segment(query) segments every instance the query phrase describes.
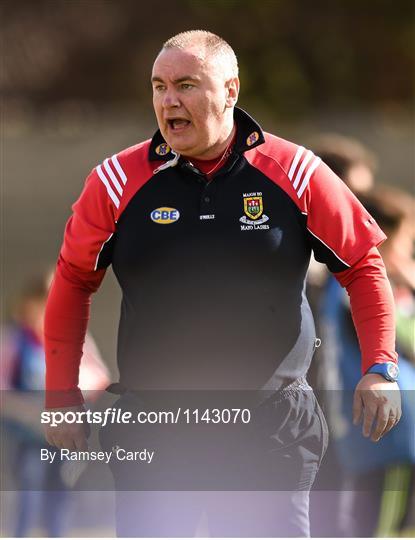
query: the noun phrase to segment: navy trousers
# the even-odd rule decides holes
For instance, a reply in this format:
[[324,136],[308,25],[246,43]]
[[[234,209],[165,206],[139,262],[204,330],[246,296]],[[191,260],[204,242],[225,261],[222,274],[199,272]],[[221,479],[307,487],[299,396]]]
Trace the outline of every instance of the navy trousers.
[[[155,457],[151,464],[112,460],[110,464],[116,491],[116,517],[117,535],[125,537],[177,537],[194,535],[203,514],[207,520],[207,533],[212,537],[309,537],[309,493],[327,446],[328,433],[325,419],[312,391],[304,380],[300,380],[283,391],[275,393],[259,403],[249,397],[252,420],[248,425],[199,424],[195,426],[138,425],[112,425],[101,429],[100,440],[104,451],[116,447],[132,449],[154,449]],[[134,393],[126,393],[113,406],[136,413],[143,405]],[[219,398],[210,396],[208,400],[217,403]]]

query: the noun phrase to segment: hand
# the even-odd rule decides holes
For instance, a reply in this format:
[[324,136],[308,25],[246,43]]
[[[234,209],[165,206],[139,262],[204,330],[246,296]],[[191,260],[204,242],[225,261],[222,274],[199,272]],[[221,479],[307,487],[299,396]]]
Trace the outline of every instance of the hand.
[[[46,425],[44,431],[46,440],[49,444],[58,448],[63,448],[71,450],[87,450],[88,446],[87,439],[90,434],[90,430],[89,426],[86,422],[80,423],[70,423],[62,422],[56,426]],[[47,409],[49,411],[58,411],[64,414],[69,411],[76,412],[80,412],[85,410],[83,406],[72,406],[70,407]]]
[[[401,399],[399,385],[395,382],[386,381],[380,374],[366,374],[360,380],[355,390],[353,404],[353,424],[358,425],[362,419],[363,414],[363,423],[362,432],[365,437],[371,436],[372,442],[377,442],[399,422],[401,415]],[[376,424],[373,432],[372,424],[376,417]]]

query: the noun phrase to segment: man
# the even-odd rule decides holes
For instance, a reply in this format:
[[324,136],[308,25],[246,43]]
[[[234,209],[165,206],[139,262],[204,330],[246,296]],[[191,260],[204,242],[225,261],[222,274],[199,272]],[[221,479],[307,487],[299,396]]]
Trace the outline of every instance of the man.
[[[47,401],[49,407],[80,407],[83,400],[77,388],[77,371],[87,319],[90,294],[99,287],[107,266],[111,263],[123,293],[118,343],[119,391],[130,397],[146,390],[266,390],[270,398],[259,413],[264,431],[258,468],[267,463],[259,484],[263,489],[269,477],[268,494],[246,494],[253,467],[237,467],[240,484],[234,483],[235,475],[223,490],[241,489],[240,493],[211,497],[211,534],[222,536],[308,536],[308,493],[327,445],[325,422],[305,379],[315,346],[314,324],[303,290],[311,249],[348,289],[361,343],[363,372],[395,367],[393,311],[390,290],[376,246],[386,237],[341,181],[314,154],[301,147],[263,132],[258,124],[236,105],[239,90],[238,67],[234,52],[223,39],[203,30],[180,33],[166,42],[156,59],[152,71],[153,102],[159,128],[153,139],[116,154],[92,171],[67,227],[46,317],[47,388],[58,393]],[[197,498],[156,497],[153,490],[141,496],[132,514],[125,511],[127,502],[118,492],[118,533],[122,535],[191,535],[196,513],[191,510]],[[354,407],[356,423],[363,416],[363,433],[376,441],[400,419],[397,385],[378,374],[364,374],[357,388]],[[59,447],[82,448],[87,444],[82,426],[64,424],[46,432],[49,442]],[[139,484],[140,480],[114,467],[115,485],[122,491]],[[229,442],[234,457],[246,447],[236,445],[237,437]],[[116,440],[103,434],[104,445]],[[209,481],[209,466],[200,487]],[[273,489],[282,491],[280,498],[273,498]]]

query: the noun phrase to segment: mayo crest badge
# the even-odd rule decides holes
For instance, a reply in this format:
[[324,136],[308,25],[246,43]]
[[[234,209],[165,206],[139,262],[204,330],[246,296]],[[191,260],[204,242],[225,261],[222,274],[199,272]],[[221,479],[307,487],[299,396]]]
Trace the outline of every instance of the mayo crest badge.
[[241,224],[241,231],[260,231],[269,230],[270,226],[265,222],[268,222],[270,218],[263,212],[263,201],[262,192],[252,192],[248,193],[243,193],[243,200],[244,214],[238,219]]
[[158,145],[155,150],[156,154],[160,155],[161,156],[167,155],[170,151],[171,150],[167,143],[163,143],[159,145]]
[[256,220],[260,218],[263,213],[263,203],[262,196],[257,196],[253,197],[244,197],[244,211],[246,215],[252,220]]
[[246,142],[247,146],[251,146],[256,143],[259,139],[259,133],[256,131],[252,132],[247,138]]

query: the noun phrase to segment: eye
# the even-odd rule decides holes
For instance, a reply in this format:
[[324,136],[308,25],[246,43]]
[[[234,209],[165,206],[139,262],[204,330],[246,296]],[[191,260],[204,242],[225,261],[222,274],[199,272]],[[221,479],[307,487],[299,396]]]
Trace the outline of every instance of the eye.
[[180,87],[184,90],[188,90],[194,88],[194,85],[189,83],[181,83]]
[[161,92],[165,90],[165,85],[159,84],[153,86],[153,90],[156,92]]

